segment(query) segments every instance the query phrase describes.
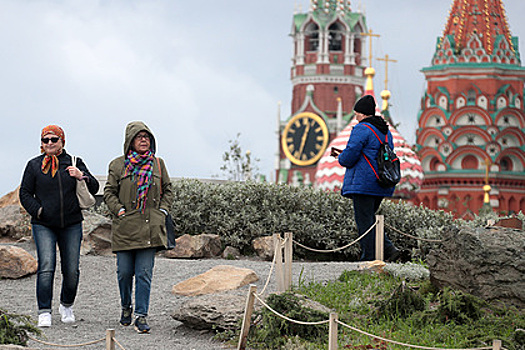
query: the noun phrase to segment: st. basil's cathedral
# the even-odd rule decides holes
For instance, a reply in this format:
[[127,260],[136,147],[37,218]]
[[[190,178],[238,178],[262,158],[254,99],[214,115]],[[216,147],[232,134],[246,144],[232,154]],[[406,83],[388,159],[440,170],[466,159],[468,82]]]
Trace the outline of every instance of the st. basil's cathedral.
[[[433,209],[442,209],[453,213],[457,217],[470,218],[484,208],[504,214],[525,211],[525,115],[523,109],[523,97],[525,69],[521,67],[517,38],[510,33],[502,0],[453,0],[444,31],[437,41],[435,54],[431,59],[431,66],[421,68],[427,83],[417,119],[416,145],[409,145],[395,127],[395,116],[390,114],[388,101],[392,93],[385,88],[380,94],[382,100],[377,111],[385,118],[394,137],[395,150],[401,161],[402,180],[396,187],[394,198]],[[377,35],[367,28],[364,14],[351,10],[351,2],[340,0],[312,0],[308,12],[294,14],[291,34],[294,46],[291,71],[293,90],[291,116],[280,125],[280,152],[276,171],[277,181],[281,183],[312,186],[323,190],[338,191],[342,184],[345,170],[330,153],[330,147],[344,148],[356,121],[352,109],[356,100],[367,93],[375,97],[373,78],[376,70],[372,67],[372,38]],[[382,60],[388,65],[388,54]]]

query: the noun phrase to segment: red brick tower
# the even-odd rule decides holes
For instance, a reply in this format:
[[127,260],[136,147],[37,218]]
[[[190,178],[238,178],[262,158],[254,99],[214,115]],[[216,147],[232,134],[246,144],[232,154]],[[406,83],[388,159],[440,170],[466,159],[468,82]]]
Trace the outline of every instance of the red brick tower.
[[425,175],[424,181],[418,196],[419,202],[432,209],[443,209],[454,213],[459,217],[470,217],[473,213],[477,214],[482,207],[505,213],[525,210],[525,116],[523,106],[523,97],[525,70],[521,65],[517,37],[512,37],[509,30],[503,5],[501,0],[454,0],[443,35],[439,37],[431,66],[423,69],[427,83],[427,90],[421,101],[416,142]]
[[362,33],[367,32],[364,17],[361,13],[351,13],[349,0],[312,0],[308,13],[298,13],[294,15],[291,35],[294,41],[294,47],[291,71],[291,77],[293,88],[291,115],[285,122],[281,122],[280,133],[281,142],[279,159],[276,172],[277,182],[283,183],[309,185],[313,183],[317,164],[328,144],[344,127],[349,121],[351,111],[356,99],[362,95],[365,78],[363,74],[362,53],[364,43]]

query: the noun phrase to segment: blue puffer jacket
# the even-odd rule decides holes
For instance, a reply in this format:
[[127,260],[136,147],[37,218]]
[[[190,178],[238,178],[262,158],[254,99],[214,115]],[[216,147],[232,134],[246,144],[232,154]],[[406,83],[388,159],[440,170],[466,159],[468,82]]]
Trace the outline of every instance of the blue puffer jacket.
[[367,156],[377,173],[377,163],[376,158],[381,144],[374,134],[365,124],[373,128],[377,135],[384,142],[385,136],[385,132],[388,133],[388,142],[391,148],[394,149],[392,135],[388,128],[388,126],[381,117],[370,117],[363,120],[355,126],[352,131],[346,147],[343,152],[339,155],[338,160],[341,165],[347,168],[345,173],[343,186],[341,192],[342,196],[349,196],[353,194],[360,194],[385,197],[391,197],[394,191],[395,187],[389,188],[384,188],[379,185],[375,174],[363,154]]

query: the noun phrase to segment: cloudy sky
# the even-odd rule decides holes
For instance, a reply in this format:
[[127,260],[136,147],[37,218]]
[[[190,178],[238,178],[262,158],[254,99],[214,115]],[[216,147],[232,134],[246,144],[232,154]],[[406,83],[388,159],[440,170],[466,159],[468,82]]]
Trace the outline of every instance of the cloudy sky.
[[[260,159],[260,172],[271,178],[278,144],[276,133],[278,104],[281,100],[280,117],[285,120],[290,115],[291,85],[289,78],[292,41],[289,36],[294,9],[307,10],[309,0],[207,0],[195,1],[172,0],[0,0],[0,111],[3,126],[0,148],[4,153],[1,169],[0,196],[18,187],[25,164],[29,159],[39,154],[40,130],[47,124],[59,124],[65,129],[67,152],[83,157],[95,175],[104,175],[110,160],[122,153],[124,125],[133,120],[144,120],[156,135],[159,155],[166,159],[171,176],[208,178],[220,173],[223,152],[239,132],[241,147]],[[394,121],[401,123],[400,131],[410,143],[414,143],[419,103],[425,84],[420,69],[429,65],[437,37],[442,33],[452,0],[357,0],[352,2],[353,9],[365,12],[369,28],[382,36],[372,44],[375,57],[389,56],[399,62],[389,65],[389,85]],[[525,0],[505,0],[512,34],[520,37],[520,48],[524,46],[525,24],[521,17],[525,12]],[[384,64],[376,61],[375,87],[377,94],[383,89]]]

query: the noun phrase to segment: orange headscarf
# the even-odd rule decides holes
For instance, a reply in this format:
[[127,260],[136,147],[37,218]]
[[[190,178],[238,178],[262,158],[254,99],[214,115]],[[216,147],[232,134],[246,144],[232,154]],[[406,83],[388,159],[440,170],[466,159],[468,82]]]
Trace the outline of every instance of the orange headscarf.
[[[59,161],[57,156],[61,153],[61,151],[56,155],[48,155],[46,154],[42,162],[41,170],[45,174],[47,174],[51,168],[51,174],[53,178],[58,170],[59,165]],[[56,125],[48,125],[42,129],[41,138],[47,135],[51,134],[59,137],[62,141],[62,145],[65,146],[65,134],[62,128]],[[41,152],[44,153],[43,147],[41,145]]]

